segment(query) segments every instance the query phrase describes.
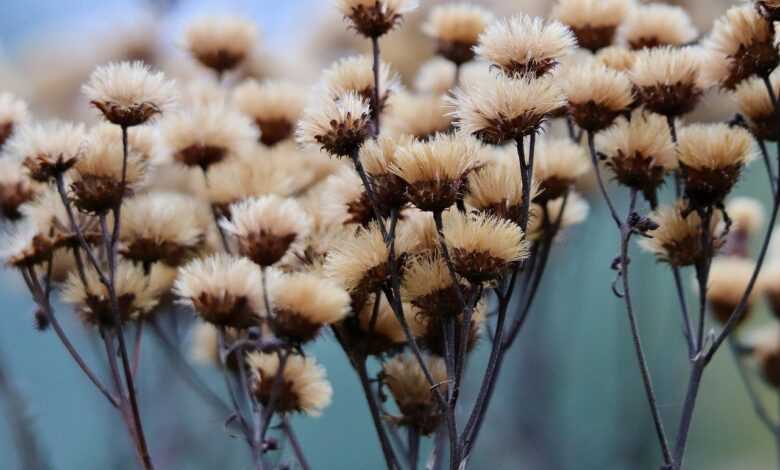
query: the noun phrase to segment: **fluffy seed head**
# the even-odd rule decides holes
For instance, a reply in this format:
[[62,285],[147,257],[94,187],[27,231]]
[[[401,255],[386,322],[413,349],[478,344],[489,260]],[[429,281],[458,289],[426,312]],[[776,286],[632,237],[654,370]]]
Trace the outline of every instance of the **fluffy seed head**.
[[618,26],[624,21],[633,5],[631,0],[559,0],[552,10],[551,16],[571,28],[580,47],[595,52],[612,44]]
[[35,183],[25,174],[19,161],[7,158],[0,159],[0,216],[11,221],[17,221],[21,216],[20,207],[34,198],[37,191]]
[[631,80],[638,90],[638,96],[644,106],[649,110],[662,115],[676,117],[689,113],[695,108],[708,85],[702,73],[702,67],[705,56],[701,49],[691,47],[679,48],[673,48],[668,46],[639,51],[636,55],[636,61],[630,73]]
[[438,54],[459,65],[473,60],[475,54],[473,49],[477,44],[480,36],[493,20],[493,14],[477,6],[466,3],[443,5],[433,8],[427,21],[423,26],[423,32],[437,41],[437,48]]
[[107,121],[120,126],[129,127],[146,123],[149,119],[169,109],[176,100],[176,84],[166,78],[162,72],[152,72],[149,66],[140,61],[112,63],[99,67],[92,73],[89,80],[81,89],[93,106],[99,109]]
[[610,126],[618,116],[626,110],[634,102],[632,84],[625,74],[606,67],[594,61],[589,61],[572,68],[564,76],[561,85],[569,103],[569,112],[577,125],[590,132],[597,132]]
[[[274,411],[285,414],[298,412],[311,416],[318,416],[331,402],[333,390],[327,379],[325,370],[314,358],[297,355],[289,355],[279,372],[280,360],[278,354],[249,353],[246,360],[252,374],[253,381],[252,385],[253,391],[259,402],[264,405],[268,405],[273,398]],[[282,386],[274,387],[274,384],[280,382]],[[275,380],[281,373],[281,381]]]
[[180,269],[175,285],[175,292],[181,299],[184,304],[191,306],[203,320],[218,327],[246,328],[258,325],[264,313],[262,291],[262,273],[258,266],[246,258],[239,258],[224,254],[216,254],[207,258],[194,260]]
[[741,128],[729,126],[725,124],[695,124],[682,129],[677,150],[687,197],[703,206],[719,202],[729,193],[737,181],[744,166],[751,161],[754,156],[752,138],[749,132]]
[[46,123],[26,124],[18,129],[8,143],[9,155],[21,162],[28,172],[32,179],[41,182],[46,182],[58,175],[62,174],[72,167],[85,150],[87,138],[87,134],[83,125],[51,121]]
[[[754,78],[742,82],[736,87],[734,96],[741,114],[747,118],[752,132],[760,139],[776,142],[780,137],[780,115],[776,112],[763,80],[758,78]],[[770,77],[771,86],[776,96],[780,96],[780,74],[773,72]]]
[[[44,235],[58,248],[68,248],[73,249],[79,245],[78,237],[71,229],[70,221],[66,210],[56,189],[52,188],[47,188],[40,191],[34,199],[20,208],[23,219],[33,224],[38,233]],[[78,211],[74,211],[74,220],[88,242],[93,243],[100,243],[101,237],[97,228],[97,222],[92,216]]]
[[773,25],[764,19],[751,3],[731,7],[726,14],[717,20],[706,43],[706,47],[712,54],[710,71],[713,76],[724,88],[733,89],[741,82],[754,76],[767,76],[780,64],[780,58],[775,42]]
[[419,256],[409,262],[404,273],[402,292],[403,298],[416,307],[421,315],[434,318],[453,318],[462,313],[461,305],[458,290],[465,286],[455,284],[443,258],[439,256]]
[[408,135],[402,135],[398,137],[393,137],[386,135],[381,135],[375,140],[370,140],[362,146],[359,155],[367,174],[371,176],[373,189],[377,204],[383,209],[400,208],[407,202],[405,182],[397,175],[391,172],[391,168],[396,162],[396,157],[400,149],[412,145],[414,139]]
[[468,134],[473,135],[488,144],[500,145],[538,132],[547,117],[565,106],[565,97],[553,80],[547,78],[514,80],[491,74],[476,82],[467,84],[462,88],[455,91],[454,97],[448,99],[453,109],[452,114],[459,129]]
[[[769,305],[772,313],[776,318],[780,317],[780,260],[773,256],[762,269],[760,276],[760,283],[764,287]],[[775,343],[779,342],[776,330],[773,339]]]
[[590,170],[591,164],[582,146],[573,143],[568,139],[550,139],[540,141],[536,151],[536,158],[534,166],[534,179],[539,183],[539,193],[536,197],[536,201],[556,199],[564,194],[576,181]]
[[[720,323],[725,324],[740,302],[746,290],[755,269],[755,263],[751,260],[739,257],[726,256],[714,258],[711,265],[708,282],[707,300],[710,306],[713,315]],[[740,320],[740,324],[747,318],[753,305],[763,292],[763,286],[760,282],[755,285],[748,299],[747,310]]]
[[666,175],[678,167],[674,144],[665,117],[635,109],[630,120],[621,117],[615,125],[598,136],[596,144],[600,152],[606,156],[606,166],[610,168],[619,183],[642,192],[653,206],[657,202],[656,191],[663,183]]
[[659,261],[678,267],[690,266],[695,264],[699,261],[712,256],[722,243],[718,228],[719,219],[713,216],[709,229],[710,235],[714,243],[706,251],[701,242],[702,220],[697,211],[688,211],[685,203],[679,202],[674,206],[661,206],[649,216],[659,227],[647,233],[653,238],[640,239],[640,245],[649,252],[654,253]]
[[653,48],[666,45],[673,46],[681,46],[696,40],[698,32],[687,12],[681,7],[657,3],[652,3],[635,7],[622,26],[620,33],[623,40],[633,49]]
[[554,71],[562,57],[570,54],[577,45],[575,37],[567,27],[556,21],[546,21],[542,18],[522,15],[498,20],[492,23],[479,38],[479,44],[474,51],[486,60],[496,65],[508,75],[519,76],[540,77]]
[[256,27],[253,23],[242,18],[226,16],[218,17],[209,16],[197,19],[189,24],[185,32],[185,46],[192,56],[203,65],[213,70],[220,75],[226,71],[232,70],[239,66],[251,53],[257,39],[257,32]]
[[254,121],[260,132],[260,141],[269,147],[293,137],[295,127],[302,114],[305,103],[305,95],[300,87],[288,82],[274,81],[260,83],[250,79],[237,86],[233,92],[233,102],[238,110]]
[[455,81],[456,65],[450,61],[440,57],[436,57],[427,61],[421,65],[415,78],[414,88],[417,92],[438,95],[446,95],[455,85]]
[[468,174],[480,165],[479,156],[482,150],[480,144],[471,137],[460,134],[451,135],[439,134],[427,142],[415,142],[408,146],[398,150],[395,163],[389,169],[406,183],[408,197],[415,206],[424,211],[440,212],[454,204],[457,200],[465,195]]
[[333,281],[311,273],[301,272],[276,276],[269,279],[269,295],[272,299],[273,309],[273,314],[271,323],[275,333],[281,338],[288,339],[298,344],[313,340],[323,326],[330,325],[342,320],[350,312],[350,295]]
[[[522,216],[523,196],[523,184],[516,155],[511,155],[507,152],[495,160],[487,162],[485,166],[472,173],[469,178],[469,193],[466,200],[468,204],[483,212],[520,224]],[[533,185],[530,194],[532,199],[538,196],[538,187]]]
[[[373,59],[365,55],[347,57],[339,60],[323,72],[322,84],[327,92],[334,100],[346,94],[353,93],[358,95],[366,102],[370,103],[373,97],[375,87],[373,69]],[[379,66],[379,81],[380,82],[378,112],[383,112],[389,97],[400,89],[400,78],[390,70],[390,66],[382,61]],[[372,108],[372,114],[377,112]]]
[[284,198],[274,195],[268,195],[236,203],[230,209],[230,217],[220,223],[226,232],[237,238],[240,253],[259,265],[263,267],[271,266],[279,261],[288,253],[297,249],[309,233],[311,222],[308,216],[300,204],[293,199]]
[[162,121],[161,129],[162,141],[175,162],[190,167],[200,168],[205,171],[214,164],[239,157],[258,141],[258,131],[251,121],[242,114],[223,104],[214,103],[210,105],[196,106],[189,110],[170,115]]
[[630,72],[634,65],[636,60],[635,52],[623,46],[616,45],[614,46],[610,46],[599,50],[595,57],[597,61],[611,69],[622,72]]
[[[415,428],[423,435],[429,435],[437,429],[443,418],[426,376],[417,359],[412,355],[408,353],[396,356],[385,364],[383,370],[383,378],[388,387],[402,414],[398,424]],[[427,368],[430,372],[434,381],[438,384],[437,389],[440,393],[446,393],[447,372],[443,359],[434,356],[430,356],[425,358]]]
[[343,16],[349,20],[351,26],[360,34],[368,38],[379,38],[393,29],[401,22],[403,15],[409,13],[417,8],[418,0],[336,0],[337,7]]
[[513,263],[520,261],[529,255],[529,247],[522,230],[516,223],[485,214],[465,214],[458,211],[449,211],[444,215],[442,234],[452,255],[454,267],[460,275],[473,282],[483,282],[495,279]]
[[53,240],[44,233],[39,232],[36,226],[29,221],[22,220],[20,223],[13,225],[10,229],[6,229],[2,241],[3,248],[0,252],[0,257],[4,262],[6,266],[17,268],[32,268],[42,265],[47,262],[54,251],[55,247]]
[[29,120],[29,111],[26,103],[10,93],[4,92],[0,94],[0,152],[3,149],[4,145],[12,135],[15,129]]
[[323,182],[321,208],[322,215],[328,223],[336,225],[349,224],[355,224],[366,226],[375,219],[373,207],[360,178],[354,169],[344,166],[336,173],[330,176]]
[[304,112],[303,118],[299,124],[296,135],[299,143],[303,145],[316,146],[336,157],[348,157],[356,155],[361,145],[372,134],[371,112],[367,103],[357,94],[350,92],[336,100],[321,97],[308,105]]
[[[376,296],[372,295],[357,304],[362,306],[354,309],[357,313],[357,329],[344,328],[343,330],[346,334],[345,338],[351,349],[362,352],[367,355],[382,356],[402,349],[407,342],[407,337],[392,308],[385,296],[380,295],[380,300],[376,310],[377,315],[374,319],[374,309]],[[418,324],[418,318],[411,304],[403,303],[404,316],[414,335]]]
[[447,132],[452,124],[452,116],[448,113],[449,109],[444,97],[440,95],[415,95],[407,93],[400,93],[393,96],[390,100],[389,112],[386,121],[388,128],[402,135],[409,135],[421,140],[426,140],[441,132]]

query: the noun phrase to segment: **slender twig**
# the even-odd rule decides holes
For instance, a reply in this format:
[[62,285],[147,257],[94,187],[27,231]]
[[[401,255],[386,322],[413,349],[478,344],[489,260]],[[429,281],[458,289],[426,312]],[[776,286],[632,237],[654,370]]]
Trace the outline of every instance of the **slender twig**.
[[693,327],[688,310],[687,304],[680,274],[680,269],[676,265],[671,267],[678,299],[680,306],[683,323],[684,333],[688,347],[689,354],[689,358],[693,358],[696,351],[696,347],[693,330]]
[[379,37],[375,36],[371,37],[372,47],[373,63],[372,67],[374,82],[373,90],[371,99],[372,103],[372,113],[374,132],[375,137],[380,134],[380,115],[381,109],[380,84],[380,70],[381,66],[380,59],[380,54]]
[[141,347],[143,335],[143,329],[144,321],[137,321],[134,342],[134,346],[132,358],[132,373],[135,378],[140,364],[141,351]]
[[311,468],[306,459],[301,445],[295,434],[291,424],[287,415],[285,414],[282,418],[282,427],[285,434],[289,440],[297,461],[300,466],[301,470],[308,470]]
[[[235,418],[238,420],[241,429],[254,459],[255,452],[254,448],[255,444],[253,439],[252,430],[250,429],[246,419],[243,414],[238,398],[238,396],[234,389],[231,379],[228,365],[228,361],[231,354],[235,356],[238,355],[228,349],[225,339],[226,333],[224,328],[220,328],[218,336],[219,353],[224,382],[229,395]],[[235,357],[235,361],[240,361],[241,357]]]
[[407,435],[408,439],[409,457],[409,468],[412,470],[417,470],[419,458],[420,434],[414,426],[409,426]]
[[735,365],[739,375],[743,383],[754,410],[757,416],[761,422],[771,433],[775,434],[778,432],[777,427],[778,426],[770,416],[768,411],[755,388],[753,382],[749,376],[743,359],[739,351],[739,346],[737,340],[733,334],[729,338],[729,344],[735,361]]
[[599,188],[606,203],[609,209],[611,217],[612,217],[617,226],[623,225],[613,203],[606,189],[604,181],[601,172],[598,155],[595,148],[595,137],[593,131],[588,131],[587,135],[588,145],[594,169],[596,175]]
[[376,432],[379,438],[381,447],[388,470],[400,470],[401,468],[391,444],[388,438],[376,399],[370,383],[366,367],[366,358],[357,358],[353,363],[366,398]]

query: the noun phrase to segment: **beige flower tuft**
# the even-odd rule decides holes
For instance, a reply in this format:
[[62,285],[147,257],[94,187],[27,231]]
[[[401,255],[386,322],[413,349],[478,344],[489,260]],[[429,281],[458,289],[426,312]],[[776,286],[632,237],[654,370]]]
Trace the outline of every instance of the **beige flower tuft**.
[[627,110],[634,101],[632,84],[625,74],[606,67],[595,61],[589,61],[567,70],[561,85],[569,103],[569,112],[577,125],[589,132],[598,132],[610,126],[619,115]]
[[336,0],[337,7],[343,16],[349,20],[351,26],[360,34],[368,38],[379,38],[392,30],[401,22],[403,15],[414,11],[418,5],[418,0]]
[[[755,269],[755,263],[751,260],[739,257],[726,256],[715,258],[711,263],[708,282],[707,299],[712,313],[716,320],[722,324],[726,323],[739,304],[747,288]],[[761,282],[757,282],[747,299],[748,305],[740,320],[740,325],[747,319],[753,306],[763,293],[764,287]]]
[[[298,355],[291,355],[284,361],[280,372],[280,360],[278,354],[249,353],[246,360],[253,377],[252,389],[260,404],[267,405],[273,400],[273,411],[284,414],[299,412],[312,416],[318,416],[331,402],[333,390],[326,377],[325,369],[312,357],[306,357]],[[276,378],[281,373],[282,380],[277,382]],[[273,387],[280,382],[281,386]]]
[[702,245],[702,219],[696,211],[688,211],[684,203],[679,202],[674,206],[661,206],[649,216],[659,227],[647,233],[653,238],[645,238],[639,242],[644,249],[654,254],[660,262],[664,262],[676,267],[691,266],[702,260],[712,256],[722,243],[720,239],[719,218],[714,216],[711,221],[709,230],[714,246],[706,251]]
[[[402,414],[399,424],[413,427],[423,435],[430,435],[438,428],[443,418],[432,390],[431,386],[416,357],[408,353],[396,356],[385,364],[383,370],[384,380],[388,387]],[[430,372],[437,386],[436,390],[440,393],[446,393],[447,374],[444,359],[429,355],[426,359],[426,367]]]
[[257,40],[257,28],[253,23],[243,18],[226,16],[204,17],[197,19],[188,25],[185,34],[185,46],[192,56],[204,66],[213,70],[219,75],[236,68],[251,54]]
[[0,151],[2,151],[4,145],[12,135],[15,129],[24,124],[29,120],[30,114],[26,103],[12,94],[7,92],[2,92],[0,95]]
[[367,103],[357,94],[351,92],[336,100],[326,97],[320,97],[306,107],[303,116],[296,133],[297,140],[300,144],[314,147],[318,147],[336,157],[356,157],[361,145],[372,133],[371,112]]
[[449,113],[449,108],[443,95],[414,95],[407,93],[400,93],[393,96],[389,102],[389,112],[387,118],[387,125],[391,132],[412,136],[420,140],[426,140],[438,133],[448,132],[452,125],[452,117]]
[[435,6],[431,11],[427,21],[423,26],[423,32],[437,41],[437,50],[438,54],[458,65],[470,62],[475,56],[474,48],[477,44],[480,36],[493,20],[492,13],[480,7],[466,3]]
[[708,87],[708,83],[701,70],[706,57],[701,49],[692,47],[674,48],[667,46],[639,51],[636,55],[636,61],[630,73],[630,77],[638,92],[638,97],[644,106],[649,110],[665,116],[677,117],[690,113],[695,108],[704,92]]
[[562,196],[580,178],[590,171],[591,164],[584,148],[578,144],[572,143],[570,139],[549,139],[538,142],[535,154],[534,179],[539,183],[539,192],[535,199],[537,201],[556,199]]
[[571,28],[580,47],[595,52],[612,44],[614,40],[617,29],[626,18],[634,5],[632,0],[559,0],[553,8],[551,16]]
[[[758,78],[754,78],[742,82],[736,87],[734,96],[741,114],[748,119],[751,131],[760,139],[774,142],[780,138],[780,116],[776,111],[763,80]],[[773,72],[770,76],[770,82],[776,97],[780,95],[780,72]]]
[[636,6],[620,28],[620,35],[623,41],[635,50],[663,46],[681,46],[692,42],[698,37],[698,32],[687,12],[682,7],[657,3]]
[[[336,99],[350,93],[354,93],[358,95],[366,102],[370,103],[373,98],[375,87],[373,69],[373,59],[366,55],[347,57],[339,60],[323,72],[322,85],[332,98]],[[400,78],[392,72],[390,66],[382,61],[379,66],[379,113],[385,109],[389,97],[400,90]]]
[[543,207],[537,207],[533,209],[537,216],[531,218],[528,229],[528,240],[541,240],[551,226],[557,223],[559,232],[569,227],[583,223],[588,217],[590,210],[590,205],[581,195],[571,190],[568,195],[546,202]]
[[404,273],[404,278],[401,292],[404,299],[409,302],[417,309],[419,314],[433,318],[454,318],[463,312],[459,290],[465,290],[465,286],[455,283],[443,258],[439,256],[418,256],[409,262]]
[[22,125],[8,142],[8,152],[11,157],[21,161],[33,180],[41,182],[47,182],[53,178],[64,173],[73,166],[86,149],[87,135],[84,125],[53,121],[48,122]]
[[732,225],[731,230],[737,234],[741,233],[745,236],[755,235],[761,228],[765,221],[765,214],[764,207],[760,201],[756,199],[748,197],[734,197],[728,201],[726,208],[726,212],[732,220]]
[[366,142],[360,150],[360,158],[368,175],[370,175],[372,182],[372,186],[377,203],[382,210],[391,209],[401,209],[407,202],[405,181],[391,171],[392,166],[396,164],[396,159],[400,149],[410,146],[415,141],[410,135],[402,135],[397,138],[382,134],[377,139]]
[[599,50],[595,57],[597,61],[611,69],[621,72],[629,73],[633,69],[636,59],[635,52],[623,46],[617,45],[611,46]]
[[[508,150],[499,153],[498,157],[488,162],[481,168],[471,174],[469,178],[469,191],[466,201],[469,205],[483,212],[520,224],[523,213],[523,185],[516,153]],[[538,196],[538,185],[533,183],[530,194],[532,200]]]
[[15,221],[20,219],[22,215],[19,208],[24,204],[33,200],[38,190],[37,185],[24,172],[20,162],[13,159],[5,158],[0,158],[0,216],[10,221]]
[[233,102],[238,110],[254,121],[260,132],[260,140],[264,145],[271,146],[293,137],[296,125],[302,114],[305,104],[305,95],[301,87],[288,82],[278,82],[272,81],[260,83],[254,80],[249,80],[237,86],[233,92]]

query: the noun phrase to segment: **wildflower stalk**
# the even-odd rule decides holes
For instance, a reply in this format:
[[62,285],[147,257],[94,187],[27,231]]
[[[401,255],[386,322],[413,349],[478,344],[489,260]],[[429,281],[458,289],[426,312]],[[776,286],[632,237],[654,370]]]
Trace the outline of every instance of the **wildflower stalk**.
[[400,465],[387,435],[377,402],[368,375],[366,365],[366,358],[353,358],[352,363],[353,367],[356,371],[367,402],[375,429],[379,438],[381,447],[388,470],[402,470]]
[[418,431],[413,425],[408,428],[409,465],[411,470],[416,470],[418,467],[419,456],[420,436]]
[[729,337],[729,343],[738,373],[744,385],[752,406],[759,420],[773,435],[777,436],[779,432],[778,426],[770,416],[766,407],[758,394],[752,381],[748,374],[747,368],[741,356],[740,347],[736,337],[733,335]]
[[380,133],[380,127],[381,123],[380,112],[381,105],[380,100],[380,70],[381,66],[380,59],[380,55],[379,36],[371,36],[373,63],[372,68],[374,80],[374,84],[372,96],[372,112],[374,136],[378,136]]
[[300,443],[292,427],[288,417],[285,415],[282,420],[282,428],[290,443],[297,461],[300,466],[301,470],[310,470],[310,467],[306,459]]

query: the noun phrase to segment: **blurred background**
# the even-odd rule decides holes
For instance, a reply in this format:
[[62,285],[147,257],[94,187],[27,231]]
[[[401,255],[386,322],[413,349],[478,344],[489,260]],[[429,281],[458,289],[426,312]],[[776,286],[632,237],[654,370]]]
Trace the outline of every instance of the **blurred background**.
[[[554,470],[657,469],[660,460],[633,352],[623,304],[610,293],[611,262],[616,253],[617,238],[596,195],[591,193],[592,212],[586,223],[569,231],[553,255],[535,309],[506,365],[472,468]],[[36,116],[92,120],[95,116],[77,90],[95,66],[115,59],[142,58],[178,78],[199,73],[178,45],[183,26],[194,14],[231,13],[254,17],[262,32],[262,44],[244,74],[256,77],[288,77],[311,83],[333,59],[366,47],[343,23],[326,0],[160,1],[103,0],[3,0],[0,17],[0,90],[13,92],[29,100]],[[68,357],[54,335],[33,330],[33,306],[16,273],[1,272],[0,280],[0,380],[13,382],[21,401],[2,394],[0,412],[0,469],[19,469],[14,437],[20,429],[18,414],[6,413],[9,407],[22,410],[53,470],[135,469],[135,460],[120,422]],[[159,468],[183,469],[246,468],[248,460],[244,444],[223,431],[223,417],[205,405],[179,378],[151,335],[144,344],[139,387],[147,431]],[[755,417],[728,350],[723,349],[706,375],[689,446],[688,469],[775,469],[774,445]],[[321,417],[295,423],[314,469],[381,469],[380,450],[356,378],[334,340],[325,336],[312,351],[326,367],[335,389],[334,402]],[[682,404],[687,376],[686,356],[670,273],[635,249],[632,277],[645,346],[667,428],[674,430]],[[382,43],[384,56],[409,83],[421,61],[432,56],[434,47],[418,30],[426,9],[436,1],[423,1],[424,7]],[[103,371],[98,346],[67,308],[58,308],[59,316],[91,364]],[[707,31],[713,19],[734,2],[720,0],[685,0],[701,31]],[[484,0],[499,13],[545,13],[552,3],[548,0]],[[755,164],[736,192],[769,202],[764,173]],[[733,112],[733,105],[715,93],[704,101],[698,120],[719,120]],[[221,378],[214,369],[199,367],[198,372],[222,394]],[[489,347],[483,342],[471,367],[481,373]],[[770,318],[763,307],[747,326],[749,330]],[[762,397],[775,409],[776,395],[761,384]],[[465,398],[474,397],[474,383]]]

